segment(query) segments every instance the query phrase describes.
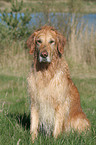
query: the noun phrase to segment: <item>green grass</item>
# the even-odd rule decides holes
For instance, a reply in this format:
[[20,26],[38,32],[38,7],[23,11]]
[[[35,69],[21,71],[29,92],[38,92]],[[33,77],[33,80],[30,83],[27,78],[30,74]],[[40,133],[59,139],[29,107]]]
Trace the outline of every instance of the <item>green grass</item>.
[[[27,86],[26,77],[20,76],[22,77],[3,75],[5,74],[0,74],[0,145],[15,145],[19,142],[19,145],[31,145],[30,132],[30,121],[29,100],[27,90]],[[81,99],[81,104],[83,109],[91,123],[91,131],[84,135],[85,134],[81,133],[83,134],[71,133],[67,135],[65,132],[64,134],[59,136],[56,140],[51,136],[47,136],[43,133],[39,133],[38,138],[34,143],[36,145],[95,145],[96,141],[96,78],[87,78],[81,79],[77,77],[73,77],[73,81],[77,87],[80,93]]]

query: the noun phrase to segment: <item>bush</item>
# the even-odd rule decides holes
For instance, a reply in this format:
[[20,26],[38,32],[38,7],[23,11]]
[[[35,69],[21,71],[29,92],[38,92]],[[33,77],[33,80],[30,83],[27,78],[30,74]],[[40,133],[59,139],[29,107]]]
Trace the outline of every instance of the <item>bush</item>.
[[11,8],[11,12],[7,13],[9,12],[6,10],[5,10],[2,12],[0,13],[2,14],[1,17],[2,22],[6,25],[3,26],[5,26],[8,31],[9,29],[9,34],[12,38],[16,40],[17,39],[21,39],[21,38],[23,39],[24,38],[30,33],[28,29],[27,25],[31,19],[31,17],[29,11],[26,9],[24,13],[21,13],[21,11],[23,7],[23,2],[22,0],[19,4],[17,0],[13,1],[15,2],[12,1],[11,3],[12,7]]

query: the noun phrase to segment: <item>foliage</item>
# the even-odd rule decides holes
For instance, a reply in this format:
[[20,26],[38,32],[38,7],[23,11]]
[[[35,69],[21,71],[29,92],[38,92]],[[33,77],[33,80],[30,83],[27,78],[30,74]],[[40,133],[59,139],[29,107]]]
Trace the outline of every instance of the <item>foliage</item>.
[[21,13],[21,12],[23,5],[23,0],[20,2],[22,3],[18,3],[18,1],[16,0],[14,3],[13,0],[11,4],[12,4],[11,12],[10,10],[9,14],[7,10],[3,10],[5,11],[1,12],[2,16],[1,14],[1,19],[9,31],[9,35],[11,35],[13,39],[16,39],[14,40],[18,39],[22,38],[22,39],[24,38],[30,33],[28,29],[27,24],[29,24],[29,22],[31,19],[30,12],[26,9],[24,13]]
[[12,8],[11,6],[12,12],[20,12],[22,10],[23,6],[23,0],[21,0],[20,4],[17,0],[11,0]]

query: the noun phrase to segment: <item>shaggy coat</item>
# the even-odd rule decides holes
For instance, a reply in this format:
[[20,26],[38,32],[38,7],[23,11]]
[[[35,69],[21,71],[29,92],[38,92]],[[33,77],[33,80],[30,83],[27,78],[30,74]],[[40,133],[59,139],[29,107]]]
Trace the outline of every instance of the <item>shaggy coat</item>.
[[48,26],[44,26],[40,29],[39,29],[32,34],[27,41],[27,44],[30,49],[30,54],[34,54],[34,63],[32,71],[29,76],[28,79],[28,87],[31,99],[31,119],[30,132],[32,135],[32,140],[35,141],[33,140],[37,137],[38,131],[38,127],[43,124],[44,129],[50,134],[50,130],[53,131],[53,136],[56,137],[63,131],[77,130],[79,132],[87,130],[89,128],[90,124],[88,120],[82,110],[80,103],[80,97],[78,91],[76,87],[73,83],[70,77],[68,66],[64,58],[63,54],[64,50],[63,49],[65,45],[66,39],[57,31],[52,27]]

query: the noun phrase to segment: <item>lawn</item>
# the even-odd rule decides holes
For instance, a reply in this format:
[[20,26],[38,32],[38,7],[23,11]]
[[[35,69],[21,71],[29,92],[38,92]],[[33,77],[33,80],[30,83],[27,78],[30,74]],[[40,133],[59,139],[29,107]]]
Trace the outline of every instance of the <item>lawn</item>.
[[[0,74],[0,145],[31,145],[30,132],[30,112],[29,108],[30,100],[28,96],[27,87],[27,83],[26,79],[27,78],[22,75],[18,77],[19,76],[10,76],[2,74]],[[86,134],[81,133],[83,134],[73,133],[67,134],[65,133],[59,136],[56,140],[51,136],[47,136],[41,132],[39,133],[38,138],[34,143],[36,145],[95,145],[96,141],[96,77],[92,78],[92,77],[81,78],[77,77],[72,77],[73,82],[74,82],[78,89],[80,93],[81,99],[81,104],[83,109],[91,123],[91,131]]]

